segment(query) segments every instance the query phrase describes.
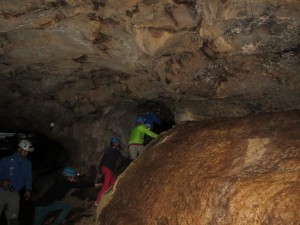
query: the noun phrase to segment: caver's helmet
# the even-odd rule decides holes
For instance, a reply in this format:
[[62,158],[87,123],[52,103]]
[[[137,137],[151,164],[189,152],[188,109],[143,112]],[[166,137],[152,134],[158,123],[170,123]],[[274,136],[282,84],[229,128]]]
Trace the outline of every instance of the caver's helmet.
[[72,177],[76,177],[77,176],[77,172],[74,168],[70,167],[65,167],[63,170],[62,174],[63,176]]
[[34,147],[33,149],[31,142],[25,139],[24,139],[20,141],[18,145],[19,147],[26,151],[32,152],[34,151]]
[[118,137],[113,137],[111,140],[111,144],[115,144],[116,143],[120,144],[121,142],[120,138]]
[[135,122],[139,124],[142,123],[144,123],[144,118],[142,117],[137,117]]

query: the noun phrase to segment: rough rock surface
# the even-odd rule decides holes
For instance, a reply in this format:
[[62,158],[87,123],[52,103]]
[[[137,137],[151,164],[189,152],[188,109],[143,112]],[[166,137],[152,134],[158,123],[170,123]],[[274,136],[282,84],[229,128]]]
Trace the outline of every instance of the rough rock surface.
[[300,140],[299,136],[300,128],[300,111],[292,112],[270,115],[251,116],[244,118],[219,120],[208,123],[191,122],[176,127],[170,130],[152,144],[145,153],[129,167],[123,176],[119,178],[110,202],[102,209],[99,219],[101,225],[129,224],[134,225],[176,225],[198,224],[203,225],[259,225],[263,224],[300,225]]
[[[98,137],[108,138],[115,134],[126,137],[139,104],[149,100],[161,102],[172,111],[176,123],[188,120],[200,120],[218,117],[234,117],[255,113],[277,111],[300,108],[299,44],[300,2],[296,0],[275,0],[251,1],[229,0],[217,1],[213,0],[131,0],[127,1],[107,0],[0,0],[0,111],[1,127],[8,129],[29,129],[39,131],[61,142],[69,149],[80,151],[84,148],[91,150],[97,148],[102,149],[104,141],[99,141]],[[75,156],[86,162],[90,157],[79,153]],[[49,130],[49,122],[55,122],[55,129]],[[87,134],[82,138],[82,132]],[[123,117],[125,121],[118,121]]]
[[[86,171],[92,166],[98,165],[104,149],[112,136],[120,136],[125,150],[129,133],[136,115],[142,111],[160,109],[162,119],[169,124],[179,124],[185,121],[203,121],[209,119],[224,117],[240,117],[252,114],[300,109],[300,65],[299,52],[300,4],[299,0],[263,0],[259,1],[221,0],[125,0],[0,0],[0,130],[5,131],[19,131],[38,132],[62,144],[71,160],[70,164]],[[157,219],[162,224],[166,221]]]

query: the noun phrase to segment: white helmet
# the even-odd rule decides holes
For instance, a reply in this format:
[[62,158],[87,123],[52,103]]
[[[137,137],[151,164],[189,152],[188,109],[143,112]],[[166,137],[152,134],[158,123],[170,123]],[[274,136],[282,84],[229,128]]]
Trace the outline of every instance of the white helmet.
[[26,151],[32,152],[34,151],[34,147],[33,149],[31,142],[27,140],[24,139],[20,141],[18,145],[19,147]]

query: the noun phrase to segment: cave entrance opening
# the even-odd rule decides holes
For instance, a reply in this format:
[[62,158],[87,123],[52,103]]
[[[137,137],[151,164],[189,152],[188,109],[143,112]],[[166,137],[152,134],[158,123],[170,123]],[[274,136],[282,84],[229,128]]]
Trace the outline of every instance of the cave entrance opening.
[[[40,195],[43,190],[49,186],[54,178],[61,170],[65,165],[69,157],[68,152],[63,145],[55,140],[51,139],[44,135],[38,132],[20,131],[0,131],[0,159],[4,157],[8,156],[12,154],[17,150],[19,141],[22,139],[28,139],[32,144],[35,150],[28,155],[28,159],[32,162],[32,172],[33,180],[31,197],[29,201],[25,201],[23,197],[25,189],[20,192],[21,199],[20,202],[19,221],[21,225],[31,225],[32,223],[34,211],[34,203]],[[4,212],[4,210],[0,216],[0,225],[7,225],[6,221]]]
[[170,109],[164,104],[160,102],[156,101],[145,101],[147,102],[140,103],[138,106],[138,114],[140,115],[144,115],[148,112],[152,112],[156,114],[157,117],[161,120],[161,124],[154,124],[152,131],[158,134],[165,131],[170,129],[171,128],[175,125],[174,115]]

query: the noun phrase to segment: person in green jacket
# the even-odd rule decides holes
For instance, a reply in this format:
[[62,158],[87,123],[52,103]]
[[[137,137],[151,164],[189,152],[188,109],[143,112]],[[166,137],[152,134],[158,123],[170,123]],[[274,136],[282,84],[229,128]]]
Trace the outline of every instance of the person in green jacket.
[[155,133],[149,130],[144,124],[144,118],[142,117],[137,117],[136,120],[136,124],[131,131],[128,144],[129,146],[129,151],[130,159],[133,160],[143,153],[144,149],[144,136],[147,135],[151,137],[156,138],[158,135]]

